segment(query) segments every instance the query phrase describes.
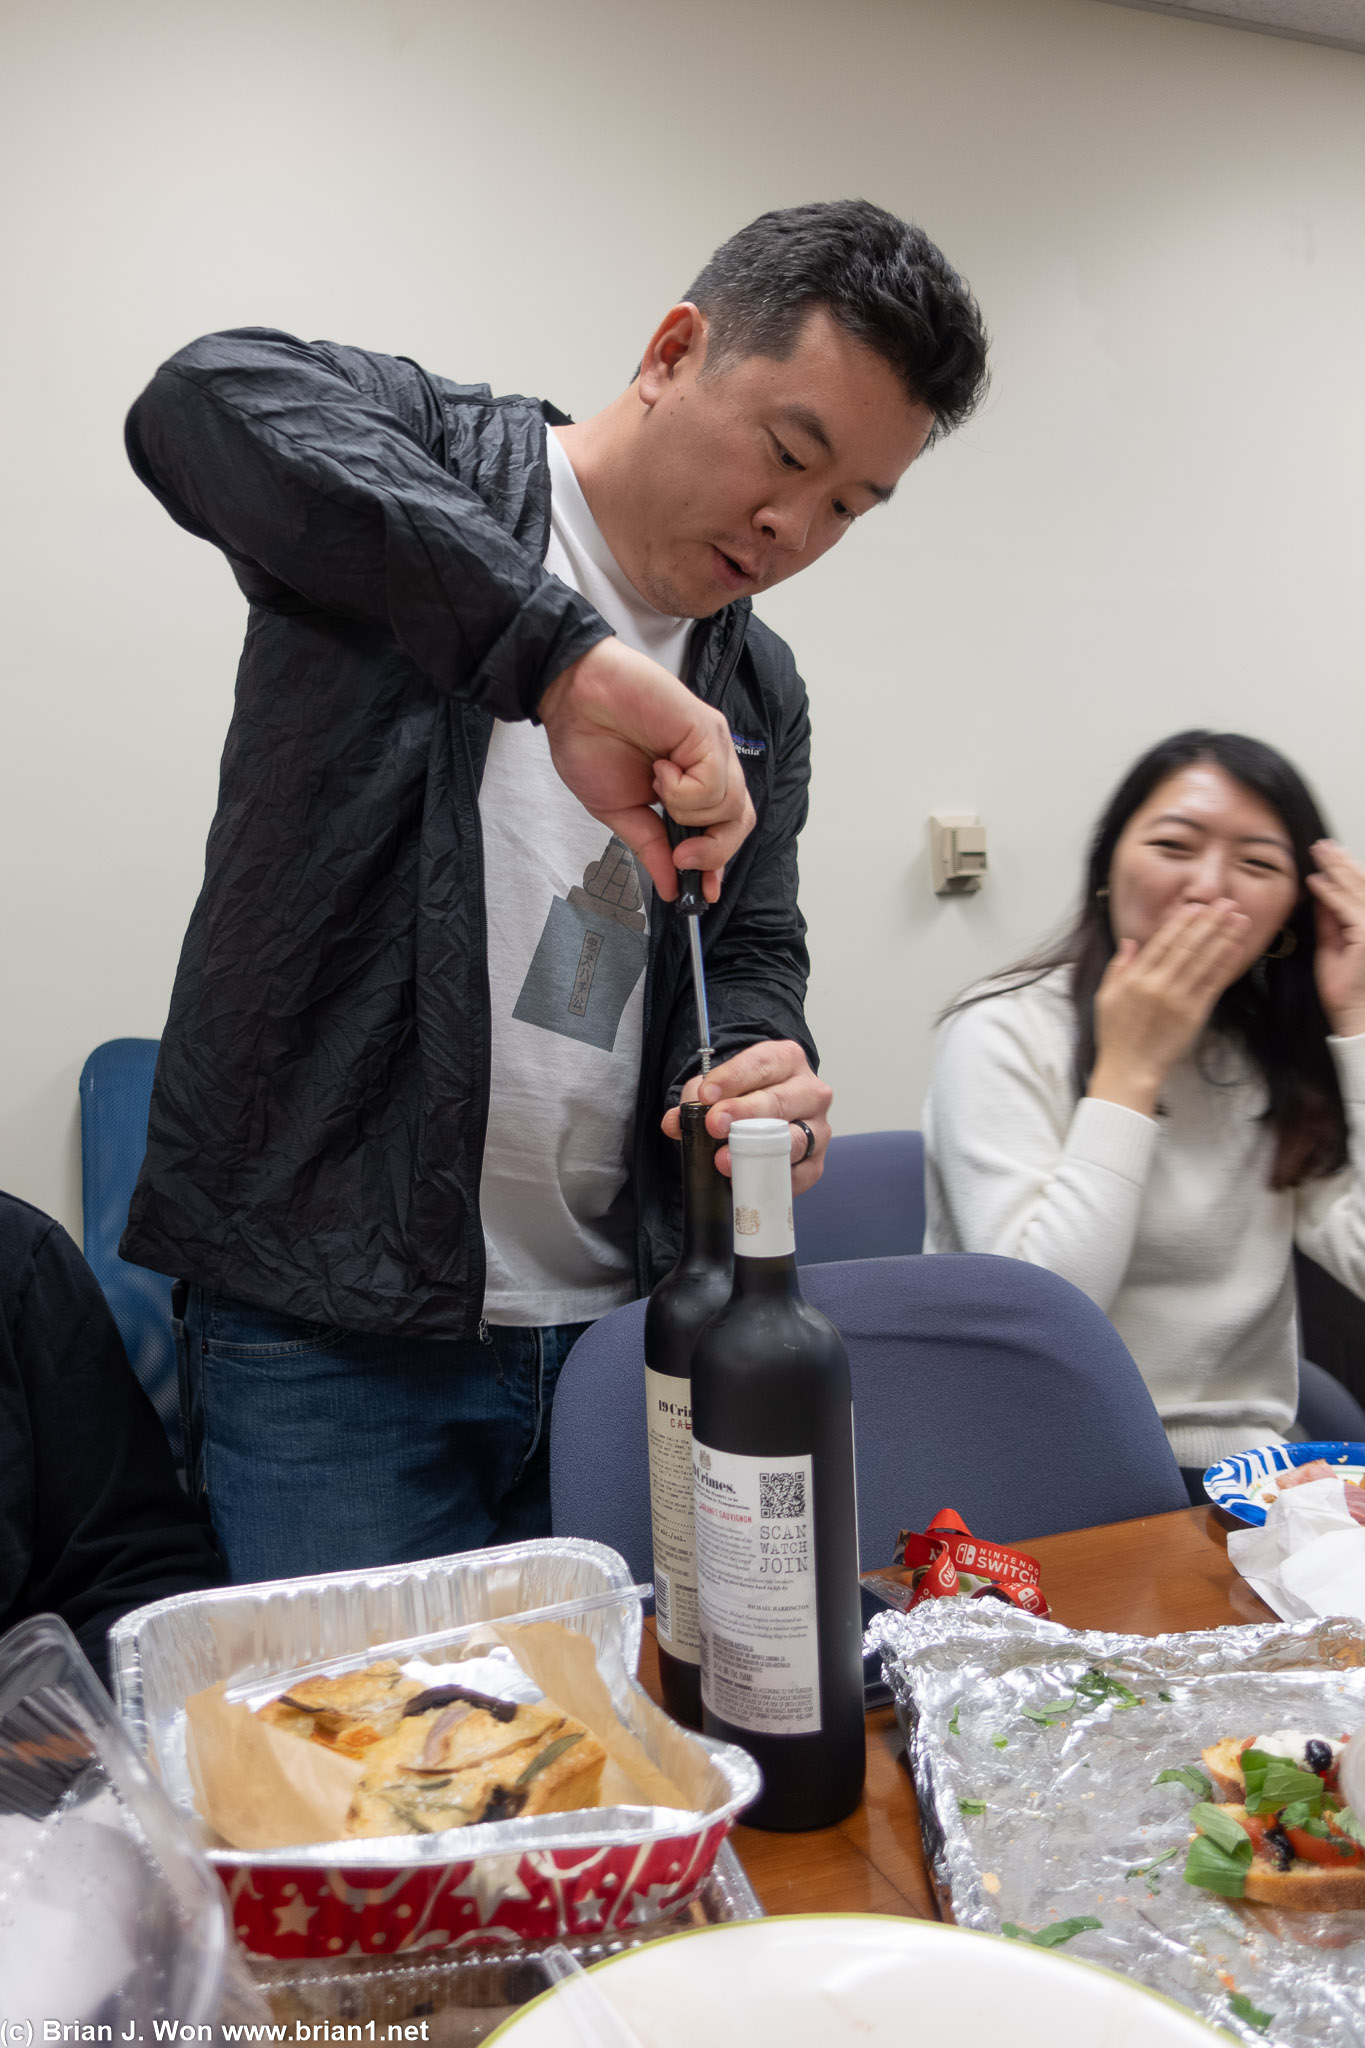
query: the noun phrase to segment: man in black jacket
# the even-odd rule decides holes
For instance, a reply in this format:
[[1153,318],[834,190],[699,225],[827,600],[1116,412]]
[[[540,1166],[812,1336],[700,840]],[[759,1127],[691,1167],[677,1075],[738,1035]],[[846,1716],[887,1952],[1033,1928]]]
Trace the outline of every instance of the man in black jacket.
[[0,1193],[0,1633],[37,1613],[54,1612],[69,1624],[101,1679],[108,1679],[106,1632],[114,1621],[150,1600],[222,1583],[226,1577],[202,1509],[191,1503],[178,1483],[165,1434],[148,1399],[136,1381],[100,1287],[75,1245],[55,1221],[16,1198]]
[[[681,921],[667,913],[679,867],[704,870],[717,1136],[739,1115],[791,1120],[798,1190],[819,1172],[829,1099],[802,1016],[808,962],[797,899],[796,838],[805,817],[809,739],[806,698],[786,646],[750,615],[751,597],[819,558],[976,399],[985,367],[979,314],[961,281],[920,231],[861,201],[767,215],[727,243],[655,332],[629,389],[579,427],[546,405],[445,382],[409,363],[254,329],[206,339],[166,364],[131,412],[127,440],[135,469],[179,523],[222,547],[252,607],[202,891],[181,956],[124,1254],[187,1282],[184,1353],[187,1446],[236,1578],[395,1560],[543,1530],[549,1405],[562,1356],[587,1322],[648,1287],[672,1254],[676,1205],[670,1104],[698,1091],[697,1040]],[[658,801],[684,831],[671,849]]]

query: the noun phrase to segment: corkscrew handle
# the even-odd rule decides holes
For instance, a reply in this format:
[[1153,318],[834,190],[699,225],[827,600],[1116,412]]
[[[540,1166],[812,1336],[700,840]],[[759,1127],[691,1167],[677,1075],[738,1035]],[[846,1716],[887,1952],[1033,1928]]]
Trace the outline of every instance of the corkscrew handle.
[[[688,869],[678,872],[678,895],[675,906],[679,914],[688,917],[700,916],[706,907],[702,891],[700,870]],[[671,847],[675,848],[692,834],[670,816],[666,816],[666,824]]]

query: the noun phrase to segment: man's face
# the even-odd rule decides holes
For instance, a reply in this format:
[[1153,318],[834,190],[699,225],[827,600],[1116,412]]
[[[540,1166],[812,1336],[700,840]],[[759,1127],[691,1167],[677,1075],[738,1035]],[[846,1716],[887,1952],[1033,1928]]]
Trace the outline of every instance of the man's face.
[[854,521],[888,500],[899,478],[924,446],[934,423],[929,407],[909,401],[893,368],[880,356],[851,337],[822,309],[808,316],[789,359],[747,356],[704,373],[707,328],[694,306],[675,307],[652,340],[634,389],[640,404],[629,504],[621,503],[611,543],[623,569],[651,605],[674,616],[706,617],[737,597],[756,595],[811,564],[842,538]]

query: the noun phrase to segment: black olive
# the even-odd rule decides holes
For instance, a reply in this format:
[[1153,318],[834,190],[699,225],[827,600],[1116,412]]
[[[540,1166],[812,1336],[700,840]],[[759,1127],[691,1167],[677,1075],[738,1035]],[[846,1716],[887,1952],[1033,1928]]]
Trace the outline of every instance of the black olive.
[[517,1712],[516,1703],[495,1698],[456,1684],[426,1689],[407,1702],[403,1710],[403,1718],[413,1717],[455,1703],[466,1703],[489,1714],[496,1720],[503,1723],[513,1721]]
[[1271,1848],[1274,1854],[1276,1870],[1287,1871],[1294,1859],[1294,1849],[1289,1837],[1281,1824],[1277,1821],[1274,1825],[1266,1830],[1264,1840]]
[[1332,1752],[1330,1744],[1318,1738],[1309,1738],[1305,1745],[1305,1760],[1308,1769],[1320,1776],[1324,1776],[1330,1770],[1332,1763]]
[[528,1795],[525,1791],[512,1790],[497,1784],[490,1794],[480,1819],[485,1822],[493,1822],[513,1818],[520,1814],[527,1801]]

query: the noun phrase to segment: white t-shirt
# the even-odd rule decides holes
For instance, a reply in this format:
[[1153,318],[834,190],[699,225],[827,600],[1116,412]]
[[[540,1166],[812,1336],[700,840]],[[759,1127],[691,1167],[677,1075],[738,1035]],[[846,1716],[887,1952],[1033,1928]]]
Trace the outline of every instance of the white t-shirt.
[[[644,975],[653,900],[647,877],[627,849],[573,797],[554,770],[545,728],[527,722],[494,725],[480,792],[492,1029],[490,1106],[479,1196],[488,1264],[483,1315],[494,1324],[539,1326],[593,1319],[634,1298],[634,1212],[628,1177],[641,1053]],[[554,430],[546,435],[551,481],[551,534],[544,566],[587,599],[624,642],[682,676],[693,622],[655,612],[634,590],[606,546]]]
[[1283,1435],[1296,1418],[1298,1349],[1292,1252],[1296,1244],[1358,1295],[1365,1295],[1365,1036],[1329,1039],[1347,1115],[1351,1163],[1338,1174],[1277,1192],[1268,1185],[1275,1137],[1263,1118],[1267,1085],[1246,1054],[1212,1032],[1167,1077],[1156,1119],[1100,1099],[1077,1099],[1072,1072],[1074,1025],[1069,968],[956,1012],[943,1026],[924,1114],[928,1252],[990,1252],[1045,1266],[1083,1290],[1108,1314],[1138,1365],[1181,1465],[1202,1466]]

